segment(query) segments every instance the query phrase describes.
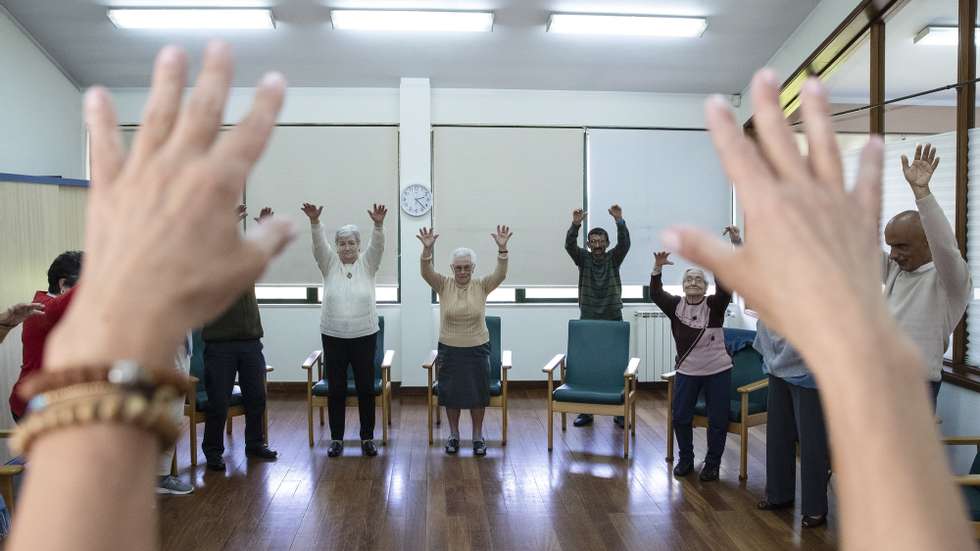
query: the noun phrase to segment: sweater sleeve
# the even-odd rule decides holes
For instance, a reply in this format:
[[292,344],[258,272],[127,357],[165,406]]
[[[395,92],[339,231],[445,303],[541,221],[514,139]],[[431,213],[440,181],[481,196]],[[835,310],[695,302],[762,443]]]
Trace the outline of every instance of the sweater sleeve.
[[968,265],[961,255],[958,246],[954,233],[939,204],[934,196],[931,194],[917,201],[917,206],[938,276],[939,283],[945,290],[952,304],[966,304],[969,300],[972,284]]
[[376,274],[380,266],[385,246],[385,239],[383,227],[375,225],[372,232],[371,240],[365,254],[366,265],[369,273],[373,276]]
[[652,301],[658,306],[665,315],[672,319],[674,318],[677,306],[681,298],[666,291],[663,286],[662,279],[662,272],[657,272],[651,276],[650,285],[650,293]]
[[334,260],[336,255],[334,251],[325,238],[321,224],[311,224],[311,229],[313,245],[313,253],[315,260],[322,275],[326,277],[331,264]]
[[707,298],[707,304],[712,315],[717,316],[721,316],[722,322],[724,321],[724,315],[726,310],[732,299],[732,291],[726,287],[716,278],[715,282],[716,286],[716,292]]
[[620,266],[624,260],[631,246],[630,235],[625,220],[620,219],[620,220],[616,222],[617,232],[617,245],[611,250],[611,258],[616,266]]
[[496,267],[493,273],[482,279],[481,283],[483,287],[485,295],[488,295],[502,283],[506,277],[508,265],[508,260],[506,255],[499,255],[498,253]]
[[434,270],[431,258],[427,260],[423,258],[420,259],[421,275],[426,282],[435,292],[440,293],[444,286],[447,278]]
[[577,238],[581,225],[570,224],[571,225],[566,234],[565,245],[565,249],[576,265],[577,266],[582,266],[582,262],[583,254],[587,254],[587,251],[581,248],[577,244]]

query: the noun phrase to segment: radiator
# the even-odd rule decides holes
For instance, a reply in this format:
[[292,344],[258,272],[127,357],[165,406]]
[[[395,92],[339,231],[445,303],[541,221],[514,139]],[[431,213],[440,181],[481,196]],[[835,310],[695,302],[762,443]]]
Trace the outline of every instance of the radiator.
[[636,311],[634,315],[634,327],[632,332],[635,336],[634,343],[635,356],[641,359],[639,378],[640,382],[660,382],[662,374],[674,370],[676,354],[676,347],[671,332],[669,319],[661,311]]

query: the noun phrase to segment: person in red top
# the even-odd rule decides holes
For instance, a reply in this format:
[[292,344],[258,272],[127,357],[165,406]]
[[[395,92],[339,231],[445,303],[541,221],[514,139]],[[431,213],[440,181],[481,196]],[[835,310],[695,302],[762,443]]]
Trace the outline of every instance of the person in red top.
[[77,281],[81,270],[82,253],[78,251],[68,251],[59,255],[52,263],[47,273],[48,291],[37,291],[32,302],[42,304],[44,308],[43,314],[34,316],[24,321],[22,333],[23,361],[20,374],[12,389],[9,401],[12,417],[16,423],[26,412],[26,403],[17,392],[23,383],[40,370],[43,364],[43,353],[46,340],[53,327],[58,323],[68,307],[74,294],[71,290]]

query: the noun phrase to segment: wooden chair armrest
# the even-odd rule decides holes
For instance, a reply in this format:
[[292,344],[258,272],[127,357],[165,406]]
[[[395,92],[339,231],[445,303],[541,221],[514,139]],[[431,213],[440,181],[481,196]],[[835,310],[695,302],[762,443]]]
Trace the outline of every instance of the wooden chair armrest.
[[627,379],[631,379],[636,377],[637,373],[640,363],[640,358],[633,357],[629,361],[628,365],[624,373],[624,377]]
[[10,438],[14,434],[14,430],[12,429],[0,429],[0,439],[5,438]]
[[738,393],[745,393],[745,394],[768,387],[768,378],[762,379],[746,385],[741,386],[736,389]]
[[973,475],[968,475],[958,476],[954,477],[954,481],[959,485],[964,486],[980,486],[980,475],[975,474]]
[[501,354],[501,361],[503,370],[508,370],[512,368],[512,350],[503,350]]
[[272,372],[274,371],[274,367],[267,365],[266,366],[265,372],[268,373]]
[[381,366],[382,370],[390,369],[392,365],[395,352],[394,350],[389,349],[385,351]]
[[560,366],[564,364],[565,358],[565,354],[557,354],[542,368],[542,372],[552,374],[555,368]]
[[[189,376],[189,378],[192,384],[195,385],[199,382],[199,379],[197,377],[193,376]],[[192,393],[189,394],[193,394],[193,391]]]
[[422,368],[428,370],[433,368],[437,355],[437,350],[432,350],[426,361],[422,364]]
[[9,477],[19,475],[24,472],[24,465],[2,465],[0,468],[0,477]]
[[675,378],[677,371],[672,371],[661,374],[661,379],[665,381],[669,381]]
[[944,437],[942,440],[943,443],[949,445],[976,445],[980,446],[980,436],[956,436],[952,437]]
[[308,356],[301,366],[302,369],[310,370],[320,359],[322,354],[322,350],[313,350]]

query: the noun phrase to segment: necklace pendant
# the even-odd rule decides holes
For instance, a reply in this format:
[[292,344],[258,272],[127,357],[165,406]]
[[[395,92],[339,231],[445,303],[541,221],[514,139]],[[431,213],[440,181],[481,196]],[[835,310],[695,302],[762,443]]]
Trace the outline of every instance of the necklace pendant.
[[347,274],[347,278],[350,279],[352,278],[352,273],[348,272]]

